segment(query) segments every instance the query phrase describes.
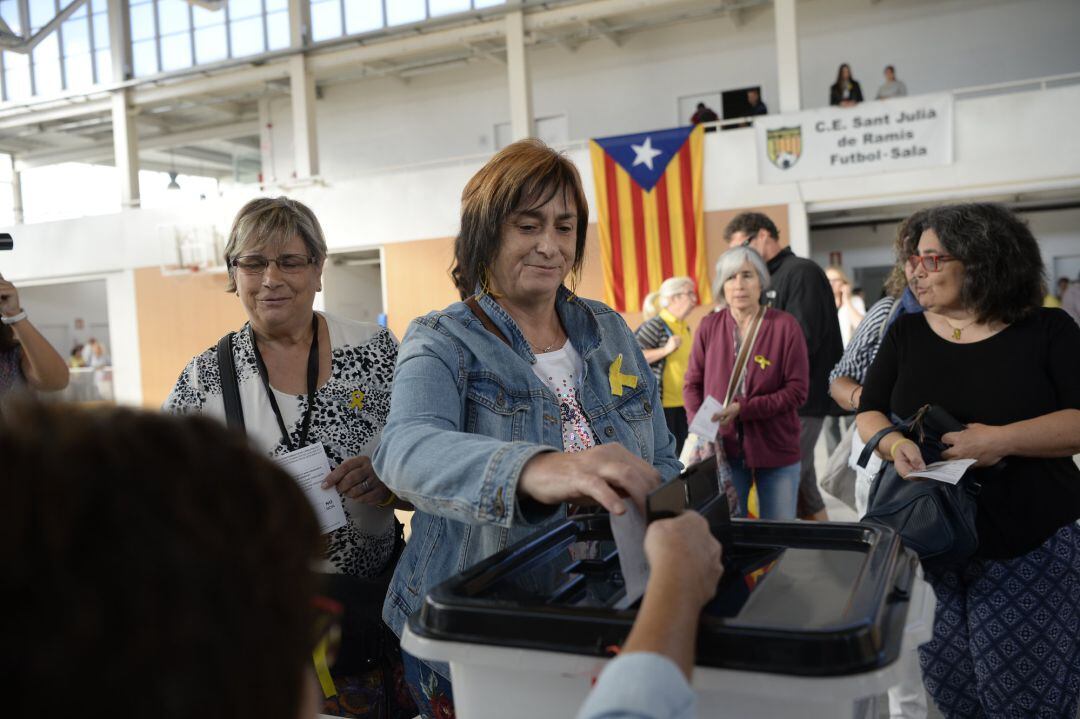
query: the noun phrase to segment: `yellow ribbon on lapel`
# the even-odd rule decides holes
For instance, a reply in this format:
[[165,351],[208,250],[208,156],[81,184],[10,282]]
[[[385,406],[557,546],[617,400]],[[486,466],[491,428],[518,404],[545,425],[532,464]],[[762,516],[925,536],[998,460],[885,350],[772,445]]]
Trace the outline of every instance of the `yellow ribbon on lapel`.
[[619,354],[611,364],[609,368],[609,382],[613,396],[622,396],[624,387],[636,388],[638,380],[637,376],[622,373],[621,368],[623,355]]
[[765,370],[767,366],[771,365],[771,361],[762,355],[759,354],[754,357],[754,361],[760,366],[762,370]]
[[362,409],[365,397],[365,393],[360,390],[355,390],[351,396],[350,409],[358,410]]

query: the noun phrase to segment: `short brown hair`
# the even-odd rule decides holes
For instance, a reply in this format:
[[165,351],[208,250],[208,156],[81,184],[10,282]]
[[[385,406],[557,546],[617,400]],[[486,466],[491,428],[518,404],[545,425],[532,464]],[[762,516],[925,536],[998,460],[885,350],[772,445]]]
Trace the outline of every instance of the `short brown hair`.
[[724,231],[724,241],[730,241],[732,235],[738,232],[745,232],[749,238],[756,237],[760,230],[764,229],[773,238],[779,241],[779,231],[773,222],[767,215],[757,212],[745,212],[737,215],[729,222]]
[[327,247],[321,225],[312,211],[301,202],[281,196],[276,198],[258,198],[249,202],[240,209],[233,222],[224,252],[224,259],[228,269],[228,279],[226,291],[231,293],[236,291],[235,277],[232,260],[257,247],[282,246],[298,235],[302,240],[311,256],[320,264],[327,256]]
[[296,483],[271,461],[253,451],[243,437],[206,418],[170,416],[127,409],[88,409],[21,401],[8,406],[0,419],[0,448],[5,478],[4,500],[0,504],[0,591],[9,608],[0,614],[0,666],[15,692],[4,697],[14,716],[29,716],[62,682],[64,695],[78,698],[80,713],[92,716],[136,717],[149,708],[164,717],[296,719],[301,704],[304,670],[310,663],[314,621],[312,602],[316,587],[312,566],[320,552],[317,521]]
[[454,259],[450,274],[463,300],[473,294],[485,268],[493,261],[501,245],[503,223],[514,213],[540,208],[560,192],[574,201],[577,215],[577,238],[573,270],[578,272],[583,262],[588,219],[588,206],[578,170],[570,160],[535,138],[513,143],[499,152],[470,179],[462,193],[461,228],[454,245]]

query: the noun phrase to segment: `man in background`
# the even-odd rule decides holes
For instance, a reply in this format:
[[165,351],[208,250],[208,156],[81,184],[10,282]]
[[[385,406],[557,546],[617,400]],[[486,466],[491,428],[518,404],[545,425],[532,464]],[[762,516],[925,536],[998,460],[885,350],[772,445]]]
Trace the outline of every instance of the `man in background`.
[[889,65],[884,68],[884,73],[886,81],[882,84],[877,93],[876,99],[881,100],[896,97],[903,97],[908,95],[905,83],[896,79],[894,66]]
[[825,521],[828,517],[818,486],[814,462],[814,449],[826,416],[839,413],[839,409],[828,395],[828,375],[843,353],[840,329],[832,290],[824,271],[813,261],[796,256],[789,247],[780,246],[776,225],[763,213],[748,212],[737,215],[726,227],[724,235],[730,246],[748,246],[758,252],[765,261],[771,276],[771,287],[762,294],[762,304],[791,313],[798,321],[806,338],[810,363],[810,382],[808,399],[799,411],[801,427],[800,438],[801,469],[797,513],[798,518]]
[[752,89],[747,91],[747,101],[749,108],[749,116],[765,115],[769,113],[766,105],[761,99],[759,89]]
[[717,113],[703,103],[699,101],[695,112],[690,119],[692,124],[696,125],[706,122],[712,122],[720,120]]

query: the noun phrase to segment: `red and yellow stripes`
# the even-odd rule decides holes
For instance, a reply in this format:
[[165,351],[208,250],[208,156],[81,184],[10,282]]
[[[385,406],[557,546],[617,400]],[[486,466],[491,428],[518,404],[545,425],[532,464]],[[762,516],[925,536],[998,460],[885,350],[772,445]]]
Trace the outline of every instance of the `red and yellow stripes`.
[[651,191],[646,192],[594,140],[590,145],[596,188],[606,302],[619,311],[638,311],[646,295],[671,276],[690,276],[697,282],[699,298],[702,303],[712,302],[704,244],[702,176],[703,164],[703,128],[697,127],[669,163],[662,177]]

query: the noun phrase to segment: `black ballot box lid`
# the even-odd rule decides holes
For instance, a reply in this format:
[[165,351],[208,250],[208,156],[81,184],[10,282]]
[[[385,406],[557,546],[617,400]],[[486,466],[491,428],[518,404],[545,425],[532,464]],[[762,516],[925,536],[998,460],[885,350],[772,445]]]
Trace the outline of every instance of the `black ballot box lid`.
[[[702,611],[697,647],[697,666],[805,676],[835,676],[869,671],[890,664],[899,654],[911,590],[916,579],[917,557],[901,545],[898,535],[888,528],[852,523],[732,520],[725,550],[725,571],[714,600]],[[616,549],[606,514],[573,517],[500,552],[434,588],[408,623],[412,632],[428,639],[610,657],[625,640],[636,616],[637,604],[623,610],[615,607],[625,595]]]

